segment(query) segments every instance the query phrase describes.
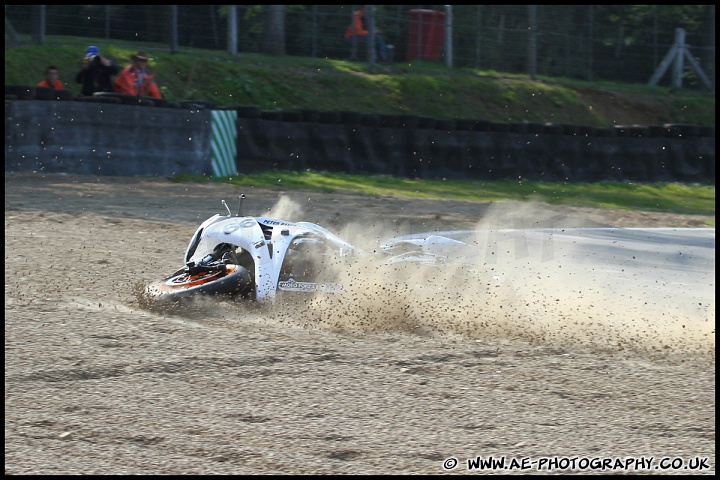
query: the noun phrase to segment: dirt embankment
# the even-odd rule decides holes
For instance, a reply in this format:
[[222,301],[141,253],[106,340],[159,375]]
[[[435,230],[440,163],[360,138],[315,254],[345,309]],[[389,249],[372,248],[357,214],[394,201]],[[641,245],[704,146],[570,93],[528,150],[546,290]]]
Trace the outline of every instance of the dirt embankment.
[[672,114],[670,107],[656,98],[633,95],[629,95],[608,91],[585,88],[577,88],[578,92],[583,101],[599,116],[609,122],[619,125],[660,125],[671,122]]

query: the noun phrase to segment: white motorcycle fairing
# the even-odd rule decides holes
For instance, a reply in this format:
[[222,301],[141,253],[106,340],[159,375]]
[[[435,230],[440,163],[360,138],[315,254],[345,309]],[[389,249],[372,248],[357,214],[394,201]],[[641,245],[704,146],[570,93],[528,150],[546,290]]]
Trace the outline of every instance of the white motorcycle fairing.
[[292,222],[273,218],[231,215],[228,208],[228,216],[214,215],[203,222],[197,229],[188,245],[184,258],[185,266],[163,280],[150,284],[145,291],[150,298],[175,300],[197,294],[238,296],[262,303],[273,303],[279,291],[302,293],[331,293],[340,291],[344,288],[331,277],[323,278],[323,265],[343,265],[359,256],[377,255],[379,264],[400,263],[437,266],[452,263],[470,263],[479,250],[473,245],[438,234],[417,235],[392,239],[382,244],[377,253],[364,252],[319,225],[308,222]]

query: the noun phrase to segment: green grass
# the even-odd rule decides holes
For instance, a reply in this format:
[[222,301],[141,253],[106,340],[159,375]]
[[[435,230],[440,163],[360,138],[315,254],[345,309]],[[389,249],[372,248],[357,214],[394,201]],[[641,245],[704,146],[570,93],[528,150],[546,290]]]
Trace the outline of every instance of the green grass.
[[[244,53],[233,55],[223,51],[187,48],[170,55],[166,45],[76,37],[47,36],[45,46],[34,45],[25,38],[20,46],[5,45],[5,84],[33,85],[40,80],[47,64],[60,66],[61,78],[72,92],[80,93],[74,78],[87,45],[98,45],[102,52],[121,66],[127,65],[131,54],[140,49],[148,50],[155,59],[150,65],[159,80],[164,97],[171,101],[193,100],[214,102],[219,106],[257,105],[266,110],[301,109],[348,111],[377,114],[411,114],[442,118],[465,118],[504,122],[564,123],[603,127],[634,123],[632,119],[650,104],[662,107],[656,116],[664,122],[715,126],[715,97],[698,92],[638,84],[624,84],[541,77],[535,82],[524,75],[472,69],[450,69],[438,62],[400,63],[379,67],[371,75],[366,63],[327,59]],[[288,189],[305,189],[322,192],[347,191],[370,195],[399,195],[422,198],[444,198],[479,202],[515,200],[574,206],[640,210],[712,216],[706,223],[714,225],[715,187],[699,185],[610,183],[585,184],[545,183],[524,181],[502,182],[419,180],[388,177],[310,172],[268,171],[227,179],[181,176],[174,181],[218,181],[247,186]],[[583,92],[603,93],[593,98],[615,103],[592,109],[583,101]]]
[[[219,106],[257,105],[266,110],[304,109],[350,111],[372,114],[411,114],[450,119],[457,118],[479,119],[497,122],[565,123],[601,127],[638,123],[685,123],[715,126],[715,96],[683,89],[677,90],[643,84],[627,84],[607,82],[585,82],[573,79],[540,77],[535,82],[526,75],[465,68],[449,68],[440,62],[420,61],[379,66],[371,73],[367,63],[333,59],[247,53],[232,55],[223,51],[183,47],[173,55],[164,44],[47,35],[45,45],[34,45],[25,37],[20,45],[5,44],[5,84],[33,85],[42,79],[45,67],[52,63],[60,68],[60,78],[72,92],[79,93],[80,87],[74,80],[87,45],[96,45],[121,67],[129,64],[131,54],[140,49],[148,50],[154,59],[150,64],[165,98],[174,102],[187,100],[212,102]],[[610,102],[603,108],[589,108],[589,102]],[[614,95],[588,95],[590,90]]]
[[[308,171],[273,171],[221,178],[210,178],[198,175],[178,175],[171,180],[179,182],[222,182],[244,187],[275,188],[279,190],[300,189],[321,192],[351,192],[366,195],[451,199],[475,202],[502,201],[529,201],[568,206],[635,210],[715,216],[715,186],[670,183],[642,184],[612,182],[594,183],[549,183],[529,181],[503,181],[423,180],[399,178],[383,175],[357,175]],[[707,224],[714,225],[714,219],[708,219]]]

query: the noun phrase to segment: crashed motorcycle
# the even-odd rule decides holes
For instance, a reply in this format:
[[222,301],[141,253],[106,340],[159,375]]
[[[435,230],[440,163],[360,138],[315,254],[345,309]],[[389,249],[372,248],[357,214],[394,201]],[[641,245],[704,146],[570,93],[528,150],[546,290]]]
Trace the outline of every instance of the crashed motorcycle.
[[150,284],[145,288],[145,295],[154,301],[177,301],[204,296],[216,296],[273,304],[281,294],[306,295],[331,294],[343,291],[345,287],[338,272],[358,261],[369,257],[379,265],[410,265],[414,267],[436,267],[456,263],[471,264],[478,253],[475,245],[437,233],[396,237],[381,243],[371,251],[365,251],[342,239],[322,226],[308,222],[294,222],[260,216],[246,216],[241,213],[245,195],[240,195],[237,213],[233,214],[225,200],[221,201],[227,211],[227,215],[216,214],[204,221],[197,229],[191,239],[184,256],[184,266],[165,278]]

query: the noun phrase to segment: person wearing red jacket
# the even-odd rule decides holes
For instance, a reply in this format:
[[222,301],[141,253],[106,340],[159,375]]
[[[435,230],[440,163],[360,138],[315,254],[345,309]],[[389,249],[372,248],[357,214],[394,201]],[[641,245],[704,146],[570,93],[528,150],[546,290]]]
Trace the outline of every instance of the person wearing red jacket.
[[116,78],[113,85],[115,92],[118,93],[136,96],[147,96],[155,98],[163,98],[152,74],[147,68],[147,64],[151,59],[145,51],[139,51],[131,57],[132,64],[124,68]]
[[45,79],[36,84],[36,86],[41,87],[50,87],[56,90],[61,90],[65,89],[64,84],[58,79],[59,75],[59,71],[58,67],[54,66],[47,66],[45,73]]

